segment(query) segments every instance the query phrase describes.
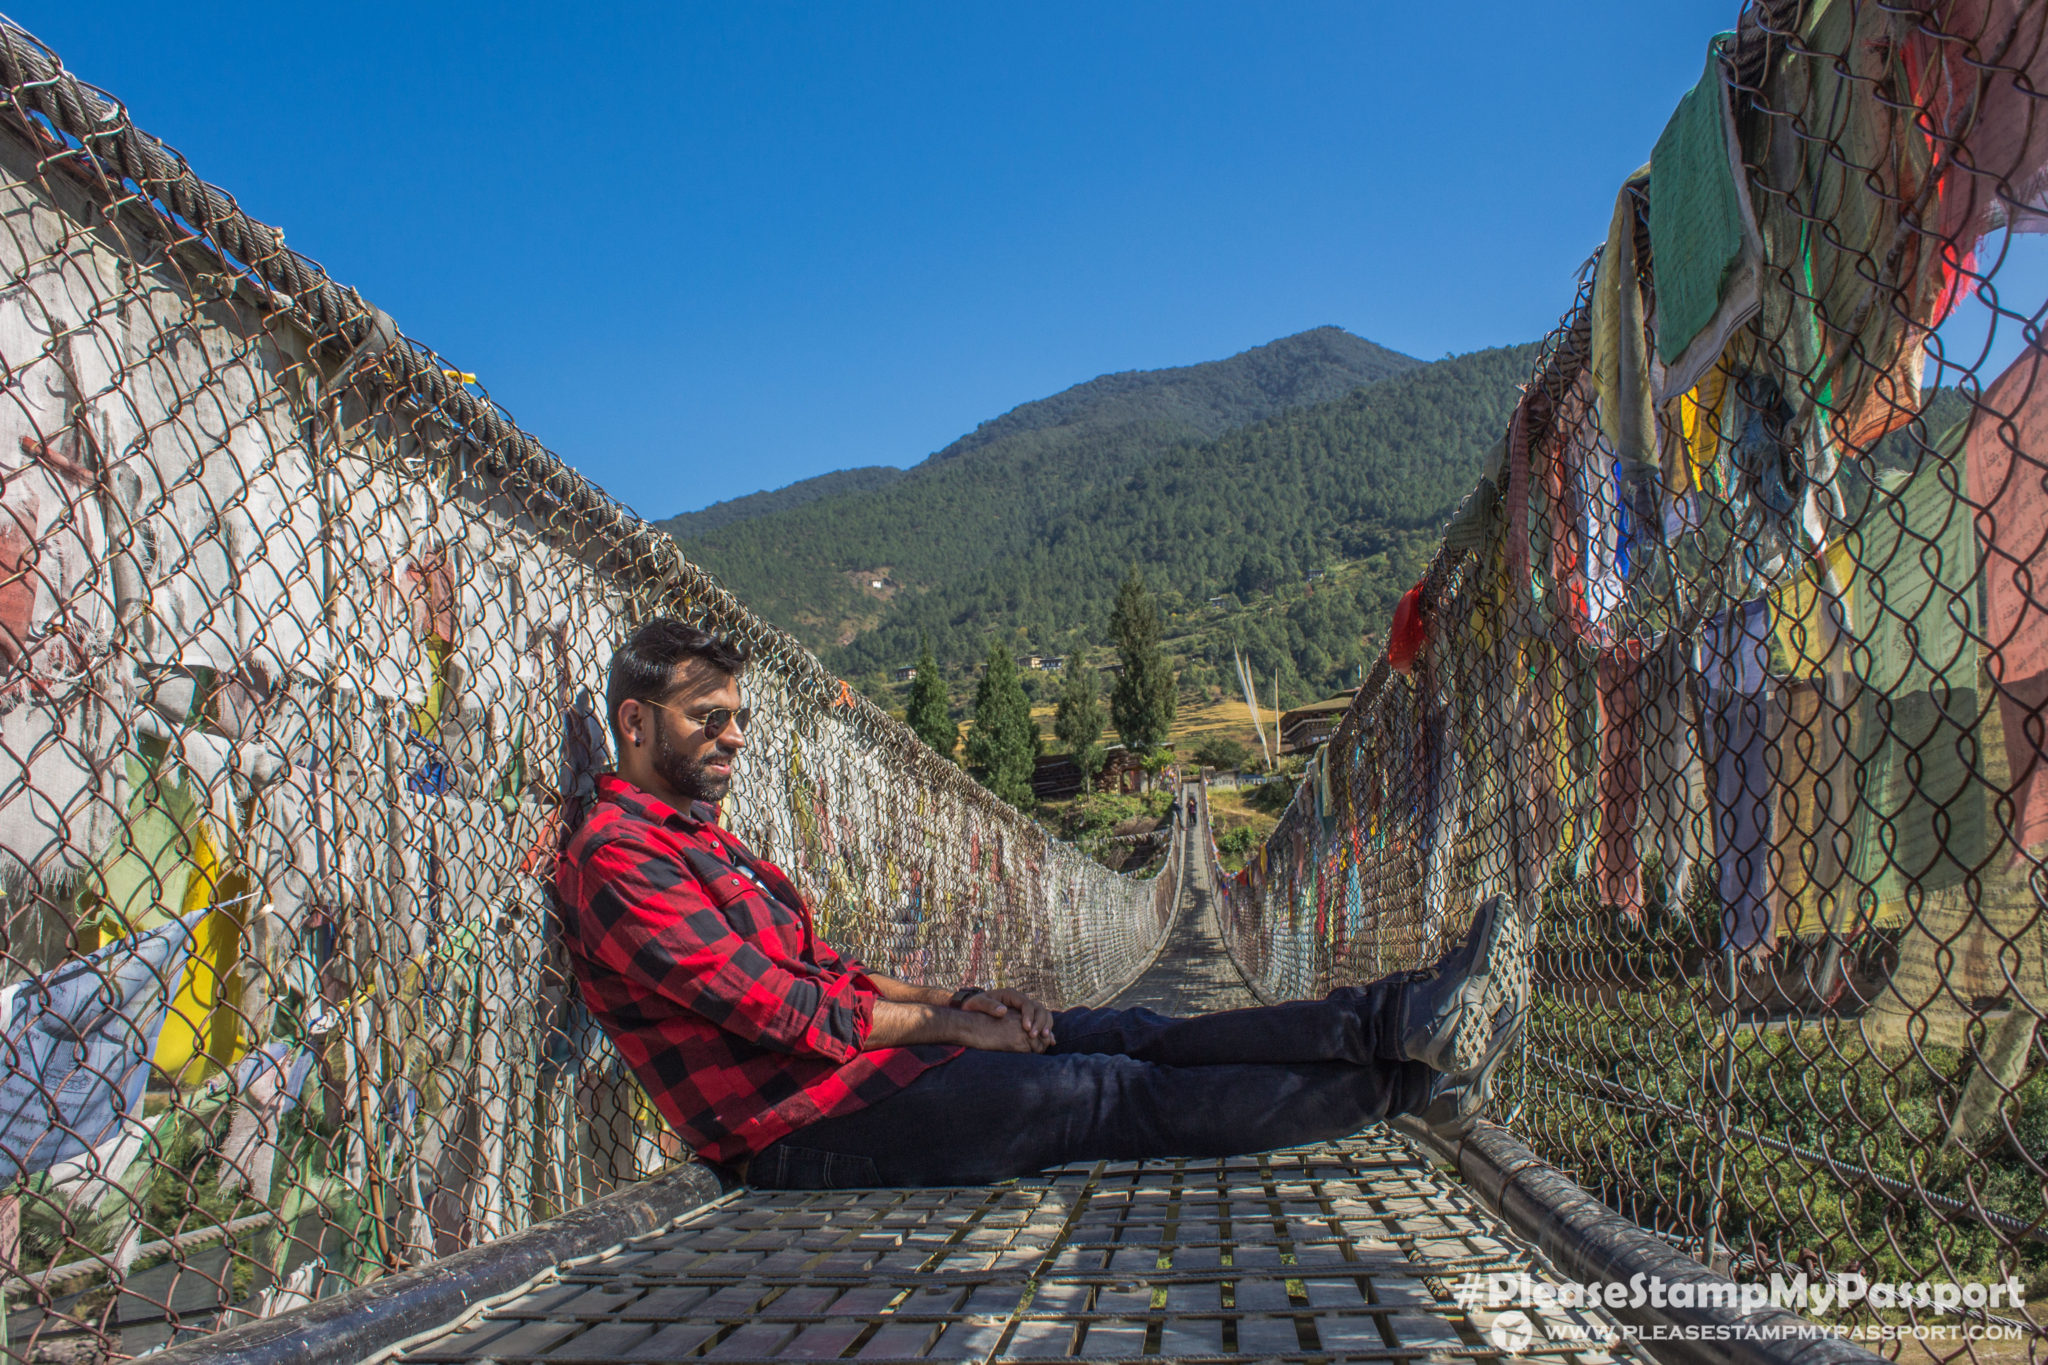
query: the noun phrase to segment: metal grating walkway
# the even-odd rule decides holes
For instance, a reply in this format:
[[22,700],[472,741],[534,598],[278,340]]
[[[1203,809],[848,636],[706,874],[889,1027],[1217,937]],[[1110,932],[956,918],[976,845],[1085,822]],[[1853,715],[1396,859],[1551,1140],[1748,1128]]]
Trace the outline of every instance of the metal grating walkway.
[[[1488,1339],[1491,1314],[1459,1310],[1450,1291],[1466,1274],[1533,1269],[1525,1250],[1393,1137],[1377,1133],[1314,1149],[1221,1161],[1115,1164],[991,1188],[735,1194],[663,1232],[570,1267],[405,1353],[405,1361],[988,1360],[1173,1358],[1181,1361],[1362,1360],[1508,1356]],[[1611,1361],[1609,1325],[1585,1313],[1550,1310],[1549,1320],[1584,1332],[1579,1341],[1532,1340],[1516,1354],[1589,1362]]]
[[[1181,899],[1160,954],[1149,969],[1112,1002],[1119,1007],[1141,1007],[1172,1015],[1187,1015],[1251,1007],[1259,1003],[1242,979],[1224,947],[1217,923],[1209,860],[1201,854],[1210,841],[1206,803],[1197,800],[1198,822],[1184,843],[1188,851],[1182,874]],[[1186,790],[1199,796],[1202,788],[1193,784]]]
[[[1396,1135],[1376,1129],[1339,1143],[1238,1159],[1099,1164],[992,1187],[819,1192],[738,1191],[654,1234],[555,1272],[403,1351],[404,1362],[922,1360],[1155,1359],[1212,1362],[1510,1358],[1490,1336],[1495,1315],[1458,1308],[1453,1291],[1467,1275],[1541,1271],[1524,1245]],[[1217,940],[1208,889],[1192,881],[1160,960],[1118,1000],[1173,1012],[1252,1004]],[[1532,1340],[1503,1337],[1514,1353],[1596,1365],[1625,1355],[1608,1320],[1590,1313],[1548,1309]]]

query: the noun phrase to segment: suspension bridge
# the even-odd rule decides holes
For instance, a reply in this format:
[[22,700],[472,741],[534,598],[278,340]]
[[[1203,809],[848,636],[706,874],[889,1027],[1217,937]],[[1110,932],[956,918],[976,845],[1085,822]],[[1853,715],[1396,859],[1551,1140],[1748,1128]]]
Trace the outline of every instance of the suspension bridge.
[[[1377,1358],[1497,1353],[1487,1336],[1499,1315],[1461,1309],[1452,1288],[1475,1274],[1541,1274],[1524,1244],[1398,1136],[1377,1133],[1325,1147],[1236,1160],[1098,1164],[994,1188],[798,1193],[736,1191],[675,1225],[559,1270],[405,1349],[402,1360],[651,1358],[701,1352],[719,1359],[956,1359],[1165,1356],[1176,1359]],[[1182,851],[1188,875],[1161,955],[1115,1002],[1184,1013],[1257,1004],[1223,953],[1197,839]],[[1619,1331],[1595,1314],[1549,1309],[1559,1344],[1533,1343],[1535,1353],[1603,1361]]]
[[[0,28],[0,752],[0,1349],[18,1361],[98,1361],[161,1351],[172,1361],[1162,1358],[1223,1361],[1539,1356],[1823,1361],[1865,1348],[1739,1291],[1778,1278],[1827,1287],[1825,1320],[1892,1353],[2009,1355],[2042,1339],[2024,1294],[2044,1264],[2048,857],[2048,391],[2023,259],[2048,221],[2048,7],[2035,0],[1753,0],[1717,38],[1644,169],[1618,188],[1611,228],[1351,709],[1309,766],[1278,829],[1241,870],[1221,867],[1201,791],[1154,874],[1117,876],[987,793],[524,431],[470,376],[285,243],[19,26]],[[1408,1123],[1297,1152],[1057,1170],[989,1189],[749,1191],[688,1158],[579,1000],[553,936],[546,877],[564,818],[610,761],[600,698],[611,644],[651,614],[677,614],[745,641],[756,724],[724,818],[796,878],[832,941],[906,981],[1011,984],[1058,1006],[1119,1000],[1190,1010],[1303,997],[1435,960],[1483,897],[1503,893],[1539,932],[1535,1005],[1490,1122],[1452,1144]],[[1657,1302],[1488,1304],[1473,1286],[1525,1274],[1532,1285],[1677,1286]]]

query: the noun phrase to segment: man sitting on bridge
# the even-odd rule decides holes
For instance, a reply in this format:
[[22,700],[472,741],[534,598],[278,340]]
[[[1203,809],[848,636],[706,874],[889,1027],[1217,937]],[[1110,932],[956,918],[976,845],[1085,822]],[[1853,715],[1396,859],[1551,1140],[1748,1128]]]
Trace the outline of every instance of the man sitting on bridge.
[[809,908],[787,877],[715,823],[751,716],[739,693],[745,655],[730,643],[672,619],[641,626],[614,656],[606,706],[621,759],[559,859],[556,884],[565,939],[585,1000],[670,1124],[704,1158],[736,1169],[755,1185],[782,1188],[987,1183],[1078,1160],[1229,1156],[1333,1139],[1395,1114],[1418,1114],[1440,1128],[1463,1129],[1487,1103],[1495,1065],[1520,1027],[1528,996],[1527,936],[1503,897],[1481,907],[1467,941],[1433,969],[1333,991],[1326,999],[1177,1019],[1140,1009],[1050,1009],[1017,990],[924,988],[868,971],[816,937]]

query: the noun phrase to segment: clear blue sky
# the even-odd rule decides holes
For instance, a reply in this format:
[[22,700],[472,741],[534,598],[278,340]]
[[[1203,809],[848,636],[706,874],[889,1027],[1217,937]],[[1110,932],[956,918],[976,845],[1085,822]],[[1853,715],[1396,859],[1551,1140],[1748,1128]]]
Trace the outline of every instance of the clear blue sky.
[[526,427],[643,514],[657,517],[840,467],[913,463],[1000,411],[1107,371],[1200,362],[1327,322],[1422,358],[1539,337],[1570,300],[1573,273],[1604,233],[1616,186],[1647,154],[1678,96],[1700,76],[1707,36],[1733,24],[1737,0],[1582,0],[1575,4],[1177,3],[700,3],[574,7],[501,4],[166,5],[125,0],[19,0],[10,13],[243,204],[490,388]]

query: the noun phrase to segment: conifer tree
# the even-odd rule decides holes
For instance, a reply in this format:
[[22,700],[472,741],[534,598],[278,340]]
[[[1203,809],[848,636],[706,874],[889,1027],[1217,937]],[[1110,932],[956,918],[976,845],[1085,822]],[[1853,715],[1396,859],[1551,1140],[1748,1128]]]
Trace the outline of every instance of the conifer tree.
[[1177,709],[1176,682],[1160,643],[1160,608],[1135,564],[1119,589],[1111,620],[1111,630],[1122,664],[1122,672],[1112,692],[1110,702],[1111,717],[1123,741],[1133,752],[1148,753],[1165,744]]
[[1055,714],[1054,734],[1072,752],[1075,763],[1091,779],[1101,767],[1107,754],[1099,741],[1109,716],[1100,695],[1098,675],[1077,659],[1069,666]]
[[928,637],[921,639],[921,648],[906,711],[906,723],[924,742],[949,760],[953,760],[959,737],[959,728],[953,717],[943,679]]
[[992,649],[975,697],[973,721],[967,744],[968,761],[978,780],[1005,801],[1024,810],[1033,804],[1030,782],[1036,764],[1037,734],[1014,658],[999,644]]

